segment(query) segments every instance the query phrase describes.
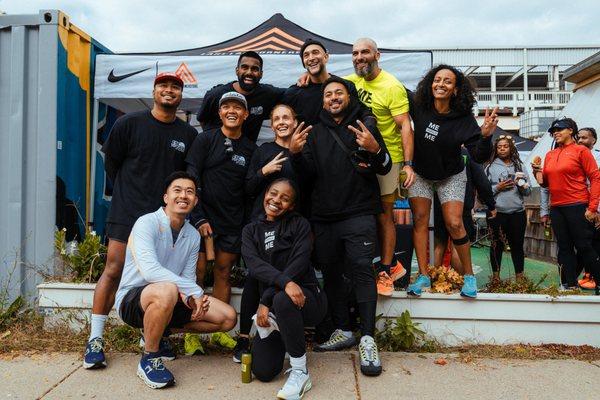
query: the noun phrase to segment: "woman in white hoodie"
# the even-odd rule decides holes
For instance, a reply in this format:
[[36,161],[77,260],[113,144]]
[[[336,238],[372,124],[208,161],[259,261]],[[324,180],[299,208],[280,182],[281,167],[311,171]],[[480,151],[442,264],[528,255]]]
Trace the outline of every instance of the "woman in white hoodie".
[[510,246],[512,260],[517,278],[522,278],[524,269],[524,243],[525,229],[527,223],[523,198],[532,192],[520,158],[513,139],[510,135],[501,135],[495,142],[494,153],[486,169],[486,173],[492,185],[492,189],[496,203],[497,216],[488,220],[492,239],[490,250],[490,258],[493,272],[492,279],[499,281],[502,256],[506,243]]

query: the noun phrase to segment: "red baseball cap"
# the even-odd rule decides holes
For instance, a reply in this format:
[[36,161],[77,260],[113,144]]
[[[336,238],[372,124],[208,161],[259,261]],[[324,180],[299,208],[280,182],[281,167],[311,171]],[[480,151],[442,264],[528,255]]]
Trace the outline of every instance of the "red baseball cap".
[[154,81],[154,85],[155,85],[162,82],[170,80],[176,81],[182,88],[184,87],[184,83],[182,79],[176,74],[171,72],[162,72],[158,74],[157,74]]

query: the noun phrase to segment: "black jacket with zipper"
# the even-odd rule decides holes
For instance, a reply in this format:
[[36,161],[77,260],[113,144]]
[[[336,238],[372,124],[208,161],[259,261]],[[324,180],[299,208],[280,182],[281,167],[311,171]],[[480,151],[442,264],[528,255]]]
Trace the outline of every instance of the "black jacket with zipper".
[[349,156],[336,141],[331,132],[336,132],[341,140],[351,152],[359,149],[355,134],[347,128],[349,124],[360,130],[357,120],[362,112],[357,100],[351,98],[344,118],[338,125],[327,111],[321,110],[320,123],[316,124],[310,133],[302,152],[292,155],[292,165],[298,175],[315,182],[311,198],[311,220],[317,222],[333,222],[364,215],[374,215],[382,212],[379,186],[376,174],[384,175],[390,171],[392,164],[391,159],[384,142],[376,126],[376,120],[370,116],[362,120],[382,149],[376,154],[369,154],[371,169],[367,174],[356,170]]

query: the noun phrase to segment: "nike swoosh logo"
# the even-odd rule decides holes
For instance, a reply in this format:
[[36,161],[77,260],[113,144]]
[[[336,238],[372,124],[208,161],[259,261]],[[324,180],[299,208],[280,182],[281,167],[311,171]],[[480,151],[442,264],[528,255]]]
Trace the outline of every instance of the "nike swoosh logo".
[[373,244],[373,242],[363,242],[364,247],[365,246],[368,246]]
[[152,68],[147,68],[145,69],[126,74],[122,75],[114,75],[114,69],[111,70],[107,78],[109,82],[115,83],[127,78],[151,69]]

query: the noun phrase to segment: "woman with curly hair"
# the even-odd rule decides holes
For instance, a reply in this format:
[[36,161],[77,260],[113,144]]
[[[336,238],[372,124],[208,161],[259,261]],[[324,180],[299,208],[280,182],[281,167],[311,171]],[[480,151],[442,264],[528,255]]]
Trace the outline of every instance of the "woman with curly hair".
[[440,201],[444,221],[465,271],[464,281],[461,296],[473,298],[477,296],[477,284],[472,269],[469,238],[464,228],[462,219],[466,181],[463,159],[461,155],[461,145],[465,146],[475,162],[483,162],[489,158],[492,150],[491,136],[496,128],[498,121],[495,108],[491,113],[486,109],[483,125],[479,127],[473,115],[472,110],[475,103],[474,88],[462,72],[451,66],[442,64],[430,70],[418,85],[415,98],[415,106],[411,113],[414,123],[414,161],[415,181],[409,189],[409,198],[414,220],[413,237],[420,275],[415,282],[408,287],[408,294],[419,296],[424,288],[428,288],[431,284],[427,268],[427,246],[428,224],[434,191],[436,191]]
[[528,195],[532,192],[527,177],[524,172],[523,165],[513,139],[510,135],[501,135],[495,142],[495,150],[486,168],[486,174],[492,186],[492,190],[496,203],[497,215],[493,218],[488,218],[488,223],[491,233],[492,241],[490,249],[490,258],[493,272],[492,279],[496,281],[500,280],[500,272],[502,257],[506,241],[510,248],[514,269],[517,278],[522,278],[524,269],[524,240],[527,221],[523,197]]

